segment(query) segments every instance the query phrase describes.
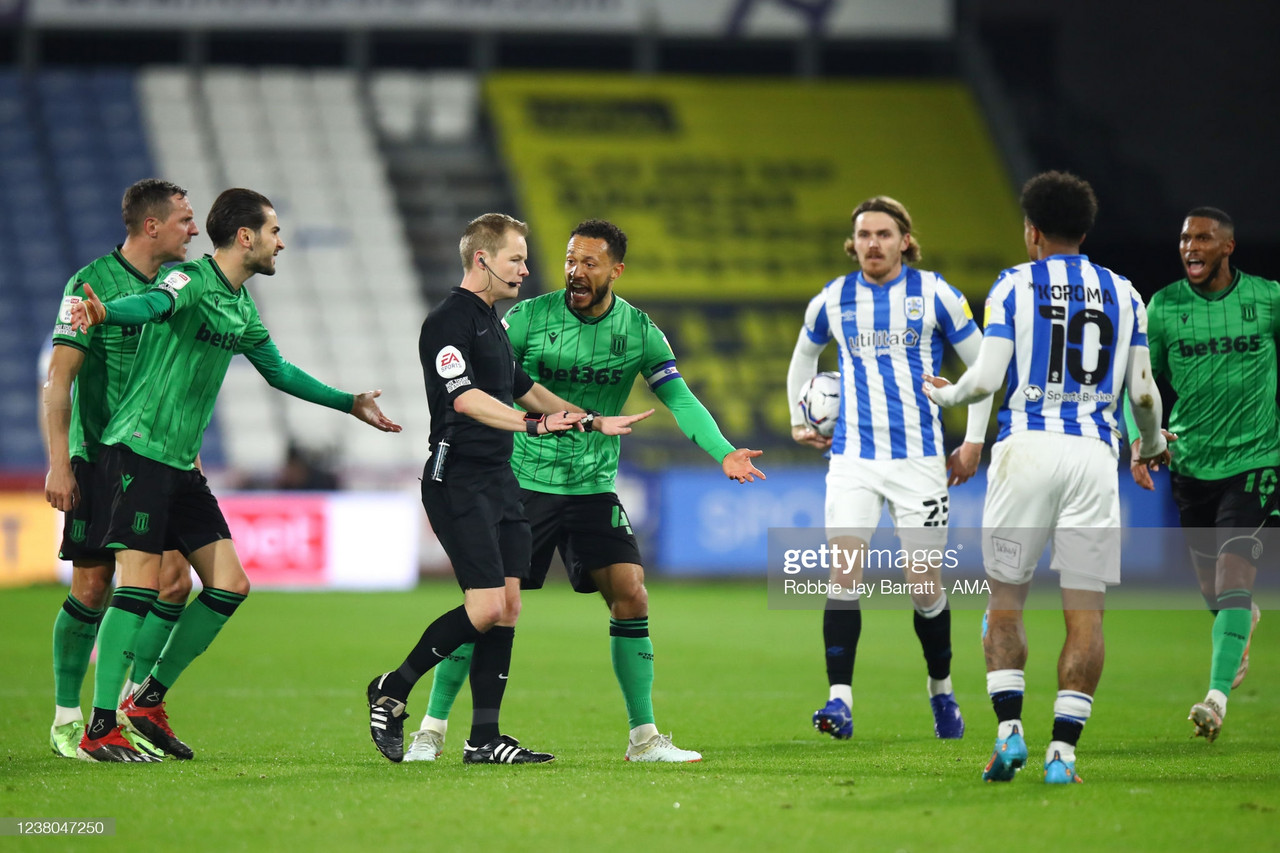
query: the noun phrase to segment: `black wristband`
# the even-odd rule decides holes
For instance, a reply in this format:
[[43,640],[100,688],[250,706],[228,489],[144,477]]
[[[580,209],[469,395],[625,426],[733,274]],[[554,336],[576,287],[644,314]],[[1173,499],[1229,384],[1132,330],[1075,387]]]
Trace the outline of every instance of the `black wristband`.
[[524,417],[525,427],[527,434],[532,437],[539,437],[538,426],[544,422],[545,415],[531,412],[527,412]]
[[599,412],[588,410],[583,418],[578,422],[584,432],[590,432],[594,429],[593,425],[596,418],[603,416]]

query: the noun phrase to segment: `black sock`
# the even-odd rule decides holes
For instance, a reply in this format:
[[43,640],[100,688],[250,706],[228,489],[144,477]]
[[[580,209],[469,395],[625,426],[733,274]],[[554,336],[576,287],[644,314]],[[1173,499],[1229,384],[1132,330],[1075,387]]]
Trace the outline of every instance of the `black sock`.
[[1220,609],[1218,606],[1218,600],[1216,592],[1211,595],[1205,595],[1202,591],[1202,596],[1210,613],[1216,618]]
[[116,708],[106,709],[93,707],[88,727],[86,731],[90,739],[98,739],[109,733],[118,725],[116,719]]
[[859,601],[847,602],[828,599],[827,607],[824,611],[823,628],[827,672],[829,685],[851,684],[856,655],[862,624],[862,615]]
[[462,605],[443,614],[428,626],[417,644],[398,668],[387,675],[381,686],[383,694],[405,702],[411,690],[418,680],[433,667],[463,644],[476,641],[482,635],[473,625]]
[[500,734],[499,721],[500,708],[507,681],[513,646],[514,627],[494,626],[476,641],[471,663],[470,680],[473,703],[473,718],[469,741],[471,745],[479,747],[497,738]]
[[163,703],[168,687],[162,684],[153,675],[149,675],[134,693],[135,705],[140,708],[154,707]]
[[1003,722],[1021,719],[1024,693],[1017,691],[1003,691],[991,695],[991,700],[998,722]]
[[948,606],[933,618],[925,618],[918,611],[914,613],[914,624],[915,632],[920,641],[930,678],[941,680],[949,677],[952,656],[951,639],[951,612]]
[[1065,719],[1060,717],[1055,717],[1052,730],[1052,740],[1065,742],[1073,746],[1077,744],[1084,727],[1084,723]]

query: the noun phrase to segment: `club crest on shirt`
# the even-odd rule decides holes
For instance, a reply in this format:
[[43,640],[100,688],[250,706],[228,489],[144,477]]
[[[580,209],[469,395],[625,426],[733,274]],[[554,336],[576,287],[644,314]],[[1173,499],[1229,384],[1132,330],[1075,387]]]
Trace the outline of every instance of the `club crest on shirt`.
[[466,365],[461,353],[456,347],[450,345],[443,348],[438,352],[434,362],[438,375],[445,379],[452,379],[465,372]]
[[907,320],[919,320],[923,318],[925,306],[924,297],[914,296],[905,297],[904,303]]

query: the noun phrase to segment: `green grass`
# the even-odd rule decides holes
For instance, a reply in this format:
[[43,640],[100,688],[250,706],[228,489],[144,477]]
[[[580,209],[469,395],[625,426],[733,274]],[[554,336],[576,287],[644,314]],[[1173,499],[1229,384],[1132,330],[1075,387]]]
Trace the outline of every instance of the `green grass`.
[[[64,590],[44,588],[0,591],[4,645],[0,681],[6,724],[0,731],[0,817],[117,818],[115,838],[0,839],[3,849],[108,849],[257,850],[600,850],[1016,849],[1068,845],[1104,850],[1275,849],[1280,797],[1275,700],[1280,687],[1280,627],[1265,617],[1253,646],[1254,670],[1232,699],[1224,735],[1213,745],[1190,739],[1186,712],[1207,686],[1210,619],[1203,611],[1113,611],[1107,615],[1108,664],[1078,755],[1086,785],[1048,788],[1037,771],[1050,724],[1062,617],[1050,611],[1030,611],[1027,722],[1032,766],[1010,785],[985,785],[978,779],[995,733],[985,693],[977,611],[956,611],[954,677],[970,731],[962,742],[938,742],[932,736],[921,655],[907,612],[868,612],[857,665],[854,740],[838,743],[811,730],[809,716],[826,698],[818,613],[767,611],[763,584],[650,584],[657,658],[655,702],[660,727],[707,758],[683,767],[624,763],[626,718],[609,662],[606,611],[599,602],[556,586],[526,597],[502,726],[534,748],[557,752],[555,764],[533,767],[463,767],[459,756],[469,720],[469,699],[463,690],[443,757],[434,764],[388,764],[368,738],[363,690],[371,675],[397,665],[428,620],[459,599],[455,586],[440,582],[405,594],[255,594],[171,693],[169,709],[176,731],[198,751],[195,761],[146,766],[93,765],[55,758],[46,746],[52,699],[48,633]],[[429,685],[424,682],[410,699],[413,729],[424,710]]]

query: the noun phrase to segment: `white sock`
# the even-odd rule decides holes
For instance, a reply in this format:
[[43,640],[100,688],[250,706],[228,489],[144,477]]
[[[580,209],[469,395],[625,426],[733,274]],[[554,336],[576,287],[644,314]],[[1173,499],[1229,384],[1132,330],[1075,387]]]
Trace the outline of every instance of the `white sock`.
[[53,725],[58,726],[77,721],[83,721],[83,714],[80,707],[67,707],[55,705],[55,717]]
[[419,730],[428,730],[440,733],[442,737],[447,733],[448,723],[447,719],[434,718],[428,714],[424,716]]
[[1210,689],[1206,697],[1206,701],[1214,701],[1221,710],[1221,714],[1225,717],[1227,707],[1228,697],[1221,690]]
[[1091,715],[1093,696],[1079,692],[1067,690],[1059,690],[1054,705],[1054,713],[1055,719],[1059,718],[1084,725]]
[[629,737],[629,741],[631,745],[640,745],[660,733],[655,724],[649,724],[642,724],[630,730]]
[[929,677],[927,680],[927,688],[930,697],[953,693],[952,681],[950,676],[940,680]]
[[992,695],[1002,692],[1014,692],[1025,693],[1025,672],[1020,669],[1003,669],[989,671],[986,676],[988,694]]
[[844,702],[847,707],[852,708],[852,690],[851,685],[847,684],[830,685],[829,696],[829,700],[835,699],[839,699]]
[[1000,722],[998,725],[997,738],[1000,739],[1009,737],[1015,730],[1022,732],[1024,728],[1020,719]]
[[121,692],[119,704],[123,704],[124,701],[135,693],[140,684],[126,678]]
[[1052,761],[1055,753],[1055,751],[1064,762],[1071,763],[1075,761],[1075,746],[1062,741],[1050,741],[1046,754],[1045,763],[1047,764]]
[[[1020,669],[991,670],[987,674],[987,687],[989,695],[1006,692],[1025,693],[1025,672]],[[997,737],[1002,738],[1008,737],[1016,727],[1019,732],[1025,731],[1020,719],[1003,721],[999,723]]]

